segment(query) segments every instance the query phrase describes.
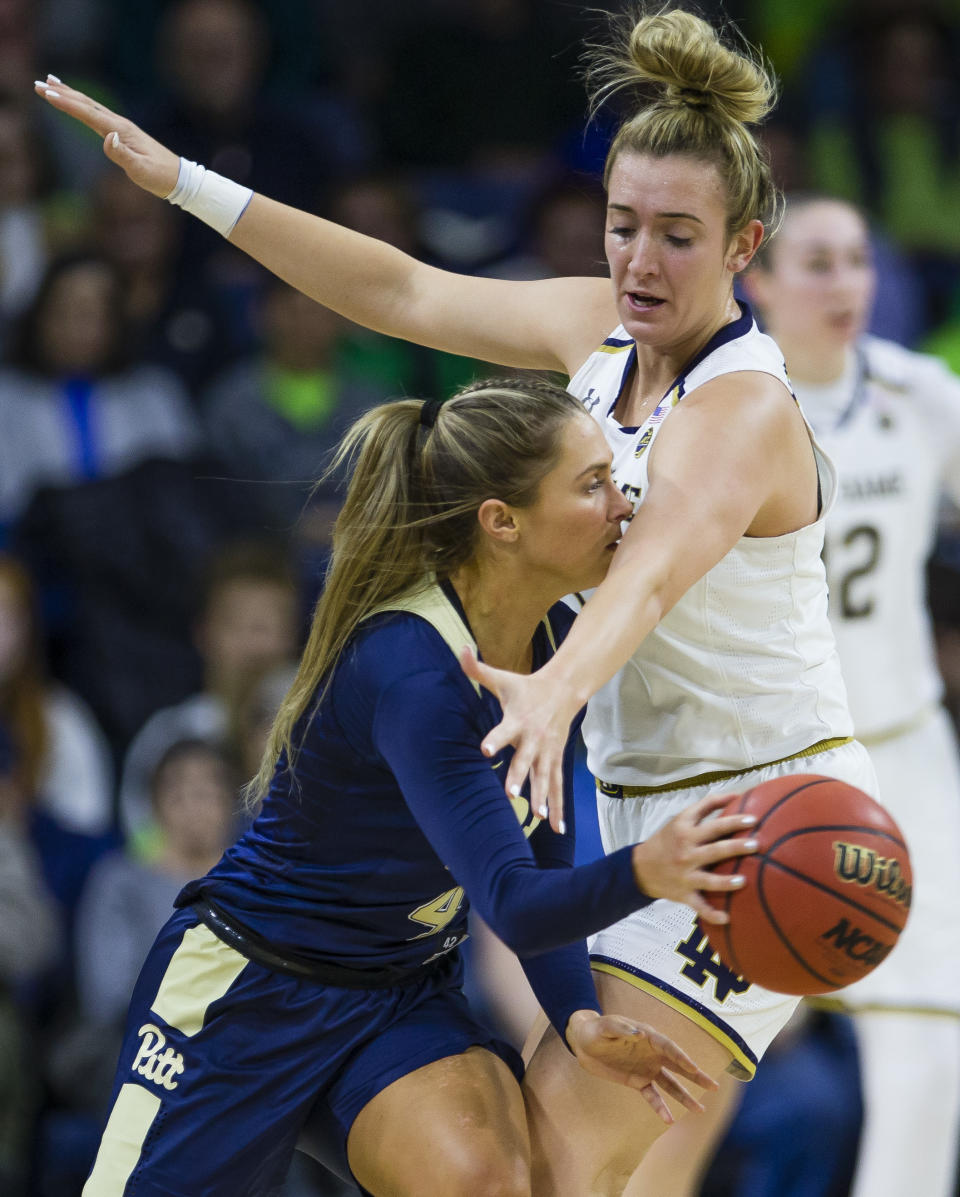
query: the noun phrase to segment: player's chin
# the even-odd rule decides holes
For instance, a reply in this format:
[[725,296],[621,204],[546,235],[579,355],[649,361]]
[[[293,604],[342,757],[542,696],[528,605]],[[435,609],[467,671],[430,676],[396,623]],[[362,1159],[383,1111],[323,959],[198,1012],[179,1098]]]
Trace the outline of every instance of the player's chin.
[[612,559],[612,553],[607,553],[603,559],[601,559],[590,573],[589,580],[584,581],[576,587],[577,591],[592,589],[599,585],[606,578]]

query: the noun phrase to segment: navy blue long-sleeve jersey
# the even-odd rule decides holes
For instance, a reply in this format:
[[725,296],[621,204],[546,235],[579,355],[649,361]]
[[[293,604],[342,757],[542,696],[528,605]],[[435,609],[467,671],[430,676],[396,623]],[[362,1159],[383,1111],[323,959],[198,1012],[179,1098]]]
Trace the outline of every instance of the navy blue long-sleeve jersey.
[[[336,666],[329,688],[313,703],[294,729],[292,765],[282,756],[256,821],[205,878],[186,887],[177,900],[182,906],[202,894],[276,949],[306,960],[357,969],[414,968],[454,949],[466,937],[467,897],[495,932],[519,954],[539,1000],[561,1035],[574,1008],[598,1008],[583,937],[650,901],[636,888],[628,848],[586,865],[573,868],[573,748],[579,718],[568,741],[565,763],[567,836],[559,836],[532,814],[526,797],[508,801],[502,785],[512,750],[491,761],[480,752],[481,740],[502,717],[498,701],[463,675],[448,629],[472,643],[456,593],[446,585],[430,589],[426,607],[382,612],[363,623]],[[558,604],[535,632],[533,668],[543,666],[573,621],[572,612]]]

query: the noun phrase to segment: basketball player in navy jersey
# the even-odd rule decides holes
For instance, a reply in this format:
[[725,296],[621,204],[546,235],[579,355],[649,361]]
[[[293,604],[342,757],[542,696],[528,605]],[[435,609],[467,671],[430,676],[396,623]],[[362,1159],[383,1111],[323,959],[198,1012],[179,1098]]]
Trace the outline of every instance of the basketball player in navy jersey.
[[444,404],[406,400],[375,409],[358,423],[342,451],[358,461],[335,534],[332,565],[297,675],[277,717],[253,795],[263,804],[251,828],[206,876],[186,886],[147,960],[133,996],[108,1122],[85,1195],[260,1195],[280,1185],[303,1127],[327,1127],[362,1188],[375,1195],[530,1194],[530,1154],[517,1053],[474,1020],[463,998],[457,947],[465,937],[468,898],[497,933],[521,955],[534,991],[571,1054],[595,1075],[632,1086],[669,1122],[665,1098],[698,1108],[677,1075],[709,1089],[712,1080],[665,1037],[633,1020],[601,1014],[582,937],[660,895],[705,904],[702,890],[723,891],[738,883],[704,871],[712,861],[751,849],[730,836],[748,823],[737,817],[705,818],[721,805],[712,799],[681,815],[648,842],[572,868],[572,801],[568,786],[569,834],[558,834],[532,813],[525,793],[506,803],[499,778],[511,753],[490,762],[478,746],[501,713],[494,697],[468,681],[457,660],[465,647],[502,667],[530,671],[547,662],[574,618],[560,597],[604,579],[628,506],[611,480],[609,452],[596,425],[568,392],[542,382],[481,383]]

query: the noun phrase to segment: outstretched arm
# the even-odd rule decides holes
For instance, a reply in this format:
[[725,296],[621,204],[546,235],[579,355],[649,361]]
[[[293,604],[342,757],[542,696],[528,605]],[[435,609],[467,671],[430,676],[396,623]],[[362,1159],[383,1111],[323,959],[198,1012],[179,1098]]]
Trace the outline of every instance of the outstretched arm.
[[558,828],[561,811],[563,745],[573,716],[628,660],[673,604],[747,533],[773,537],[816,519],[816,470],[806,428],[787,391],[770,376],[752,372],[728,375],[698,389],[674,411],[662,429],[651,455],[649,490],[616,551],[607,576],[582,611],[555,656],[535,674],[524,676],[490,668],[466,652],[461,663],[469,676],[496,694],[504,711],[503,721],[484,738],[483,752],[492,757],[510,743],[516,749],[504,783],[509,794],[529,776],[533,809]]
[[[609,283],[601,279],[571,278],[529,282],[504,281],[461,275],[431,267],[385,243],[255,194],[229,233],[229,240],[300,291],[358,324],[389,335],[445,351],[513,367],[572,372],[618,322]],[[50,77],[35,88],[49,104],[89,127],[104,139],[104,152],[135,184],[164,199],[177,187],[181,159],[134,124],[80,92]]]

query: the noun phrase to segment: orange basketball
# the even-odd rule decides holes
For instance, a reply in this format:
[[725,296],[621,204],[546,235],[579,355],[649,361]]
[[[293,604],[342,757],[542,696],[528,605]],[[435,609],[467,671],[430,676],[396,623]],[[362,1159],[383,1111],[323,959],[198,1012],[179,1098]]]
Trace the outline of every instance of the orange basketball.
[[744,874],[747,884],[737,892],[707,895],[714,906],[728,911],[731,921],[725,926],[704,925],[711,945],[724,963],[745,979],[769,989],[790,994],[822,994],[839,989],[865,976],[889,954],[906,922],[910,910],[912,875],[908,851],[901,831],[887,812],[866,793],[841,781],[816,774],[784,776],[758,785],[733,800],[723,814],[753,813],[759,821],[743,835],[759,840],[757,853],[719,863],[715,872]]

